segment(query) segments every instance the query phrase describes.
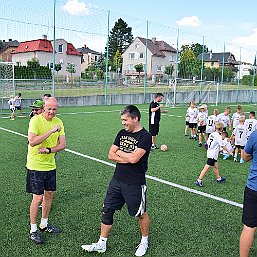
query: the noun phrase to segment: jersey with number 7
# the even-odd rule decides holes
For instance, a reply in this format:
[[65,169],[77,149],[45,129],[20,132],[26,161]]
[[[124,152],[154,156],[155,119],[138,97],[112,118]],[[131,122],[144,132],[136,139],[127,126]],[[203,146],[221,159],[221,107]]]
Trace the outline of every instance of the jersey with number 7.
[[207,143],[208,147],[207,152],[207,158],[215,159],[216,160],[218,159],[218,155],[219,153],[220,147],[224,146],[224,143],[221,136],[219,132],[215,131],[216,132],[211,133],[208,139]]

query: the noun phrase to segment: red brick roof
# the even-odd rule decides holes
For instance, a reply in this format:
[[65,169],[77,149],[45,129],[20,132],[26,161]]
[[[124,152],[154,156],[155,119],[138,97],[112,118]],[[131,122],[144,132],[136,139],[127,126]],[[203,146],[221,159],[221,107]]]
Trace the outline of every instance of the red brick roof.
[[80,56],[82,54],[80,53],[79,53],[75,47],[74,48],[73,44],[69,43],[67,43],[67,49],[66,54],[69,55],[76,55]]
[[21,42],[17,49],[13,52],[13,54],[18,53],[33,52],[38,51],[49,52],[53,52],[53,50],[52,46],[51,41],[50,41],[46,39],[39,39],[37,40],[33,40],[29,41]]

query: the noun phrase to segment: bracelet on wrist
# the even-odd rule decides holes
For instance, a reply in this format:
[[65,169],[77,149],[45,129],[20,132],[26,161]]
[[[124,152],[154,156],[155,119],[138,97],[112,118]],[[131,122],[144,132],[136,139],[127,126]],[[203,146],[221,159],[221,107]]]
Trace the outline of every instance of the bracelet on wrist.
[[51,150],[51,148],[46,148],[48,151],[47,155],[48,153],[49,155],[52,151]]

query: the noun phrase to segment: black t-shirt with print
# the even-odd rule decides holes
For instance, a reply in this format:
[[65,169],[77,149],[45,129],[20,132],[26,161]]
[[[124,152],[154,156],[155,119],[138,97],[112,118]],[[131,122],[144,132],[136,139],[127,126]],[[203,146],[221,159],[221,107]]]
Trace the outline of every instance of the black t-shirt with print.
[[121,181],[129,184],[144,185],[146,184],[145,174],[147,170],[148,166],[148,159],[151,147],[152,141],[151,134],[145,129],[143,128],[139,131],[134,133],[128,132],[123,128],[117,135],[113,144],[119,147],[121,151],[128,153],[133,152],[136,148],[140,148],[145,150],[146,152],[137,163],[133,164],[130,163],[126,164],[117,163],[116,168],[114,174],[114,178]]
[[151,109],[154,108],[158,107],[159,105],[159,103],[154,101],[154,100],[150,103],[149,108],[149,118],[150,124],[158,124],[160,122],[161,116],[161,110],[159,109],[156,111],[155,112],[151,112]]

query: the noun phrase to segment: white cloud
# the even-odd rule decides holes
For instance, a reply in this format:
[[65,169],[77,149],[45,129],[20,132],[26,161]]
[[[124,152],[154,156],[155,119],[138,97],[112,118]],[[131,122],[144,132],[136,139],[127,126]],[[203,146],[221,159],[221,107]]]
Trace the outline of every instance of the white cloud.
[[185,17],[180,20],[176,21],[176,24],[183,27],[185,26],[192,27],[196,27],[201,25],[201,23],[198,17],[196,16],[191,16],[189,17]]
[[83,2],[79,2],[79,0],[68,0],[64,6],[61,8],[65,11],[72,15],[89,15],[89,10],[91,6],[90,4],[87,4]]
[[251,46],[249,47],[253,46],[257,46],[257,28],[253,28],[255,29],[252,29],[252,33],[248,36],[242,37],[238,37],[233,39],[233,43],[238,44],[242,46]]

